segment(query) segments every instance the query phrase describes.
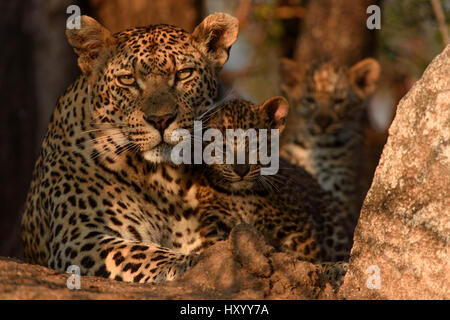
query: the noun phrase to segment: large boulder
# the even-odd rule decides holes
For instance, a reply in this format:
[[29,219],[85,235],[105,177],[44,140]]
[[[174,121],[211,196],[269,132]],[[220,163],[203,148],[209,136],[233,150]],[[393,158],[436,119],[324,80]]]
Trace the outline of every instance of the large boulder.
[[450,299],[450,44],[428,67],[422,77],[399,103],[395,118],[389,130],[389,138],[385,146],[370,189],[366,197],[355,234],[349,269],[339,293],[341,297],[351,299]]

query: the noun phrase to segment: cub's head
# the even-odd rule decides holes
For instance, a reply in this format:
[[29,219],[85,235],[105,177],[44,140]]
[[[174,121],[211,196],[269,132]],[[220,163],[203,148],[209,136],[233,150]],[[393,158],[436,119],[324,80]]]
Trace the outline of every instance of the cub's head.
[[228,58],[229,51],[238,34],[238,20],[226,14],[218,13],[209,16],[190,33],[176,27],[165,25],[132,28],[116,34],[112,34],[95,20],[87,16],[81,16],[81,29],[67,29],[66,35],[78,56],[78,64],[88,84],[88,101],[92,112],[93,122],[101,128],[107,127],[114,142],[127,148],[141,153],[148,160],[156,163],[170,161],[170,151],[177,141],[171,141],[172,133],[179,128],[191,129],[193,118],[212,104],[218,90],[217,77],[218,73]]
[[[202,125],[208,129],[204,132],[203,139],[204,148],[203,153],[204,160],[207,164],[204,168],[208,179],[213,186],[231,192],[236,192],[249,189],[253,189],[258,185],[263,188],[266,181],[264,177],[276,174],[278,170],[279,152],[279,135],[285,126],[285,121],[289,107],[287,101],[282,97],[276,97],[266,100],[261,106],[241,99],[230,100],[213,108],[201,117]],[[210,159],[204,155],[211,155]]]
[[375,85],[380,73],[379,63],[375,59],[367,58],[357,63],[349,69],[337,65],[331,62],[318,63],[305,70],[301,70],[299,65],[295,62],[287,59],[282,59],[282,90],[293,107],[292,118],[298,123],[293,123],[294,127],[303,127],[303,134],[314,135],[328,134],[333,135],[339,134],[342,130],[360,121],[364,107],[364,101],[375,89]]

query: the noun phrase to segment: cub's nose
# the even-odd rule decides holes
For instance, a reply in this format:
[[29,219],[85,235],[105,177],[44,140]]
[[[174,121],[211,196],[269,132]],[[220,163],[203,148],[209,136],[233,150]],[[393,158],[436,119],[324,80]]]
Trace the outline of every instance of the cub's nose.
[[332,118],[328,116],[322,115],[318,115],[315,119],[316,124],[323,130],[324,130],[329,127],[332,122]]
[[233,166],[233,171],[242,178],[250,171],[250,166],[246,164],[236,164],[234,165]]
[[150,116],[145,116],[145,120],[156,129],[162,133],[175,119],[176,118],[176,114],[164,114],[166,115]]

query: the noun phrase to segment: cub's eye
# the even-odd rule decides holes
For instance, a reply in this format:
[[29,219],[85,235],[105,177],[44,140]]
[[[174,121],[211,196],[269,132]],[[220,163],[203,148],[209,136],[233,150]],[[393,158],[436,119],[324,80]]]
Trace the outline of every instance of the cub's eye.
[[345,101],[344,100],[343,98],[337,98],[335,99],[334,100],[334,104],[341,104]]
[[117,78],[119,83],[122,85],[127,86],[131,86],[135,84],[136,82],[136,80],[132,75],[128,74],[120,76]]
[[189,78],[193,73],[194,69],[192,68],[184,68],[186,69],[179,70],[176,74],[175,77],[177,82],[178,81],[185,80]]
[[307,97],[305,98],[308,103],[315,103],[315,99],[314,98],[309,96],[310,97]]

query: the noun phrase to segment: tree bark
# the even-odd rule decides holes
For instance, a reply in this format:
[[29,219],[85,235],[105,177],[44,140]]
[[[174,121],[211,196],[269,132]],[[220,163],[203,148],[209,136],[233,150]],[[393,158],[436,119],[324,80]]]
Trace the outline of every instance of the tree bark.
[[298,38],[295,59],[303,64],[321,57],[325,59],[333,58],[336,62],[351,65],[364,58],[373,55],[374,49],[375,31],[369,30],[366,26],[366,21],[369,16],[366,12],[368,6],[375,4],[379,4],[380,1],[367,0],[357,0],[353,1],[343,0],[310,0],[306,8],[307,12],[305,17],[301,25],[300,37]]
[[36,121],[38,110],[34,102],[36,98],[35,92],[32,90],[34,73],[31,50],[33,45],[31,37],[24,28],[25,9],[29,7],[31,1],[2,1],[0,7],[3,17],[0,23],[0,41],[4,45],[0,53],[0,94],[2,98],[2,105],[0,109],[0,142],[2,149],[0,156],[0,202],[2,206],[0,218],[0,255],[15,255],[19,253],[20,242],[18,240],[19,230],[20,210],[25,198],[25,194],[28,184],[35,156],[35,136],[38,125]]
[[53,109],[59,96],[67,85],[72,81],[76,73],[75,57],[65,39],[65,31],[66,8],[72,1],[24,0],[26,1],[4,1],[0,3],[0,9],[3,14],[0,23],[0,40],[4,45],[0,53],[0,71],[2,75],[0,82],[0,93],[2,97],[2,106],[0,110],[1,131],[0,138],[2,149],[0,160],[1,175],[0,198],[3,206],[0,218],[0,255],[13,256],[21,256],[20,227],[20,220],[25,199],[31,178],[32,170]]

